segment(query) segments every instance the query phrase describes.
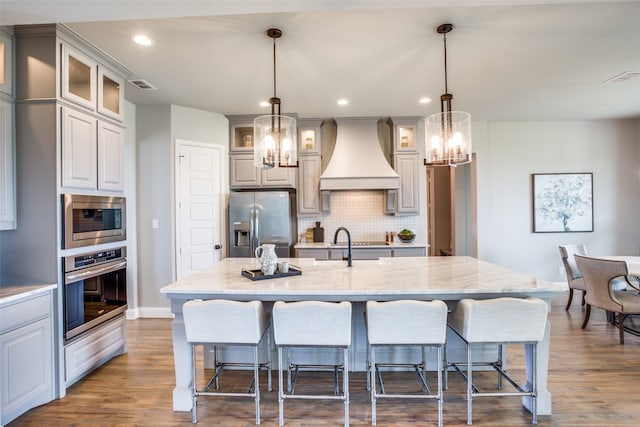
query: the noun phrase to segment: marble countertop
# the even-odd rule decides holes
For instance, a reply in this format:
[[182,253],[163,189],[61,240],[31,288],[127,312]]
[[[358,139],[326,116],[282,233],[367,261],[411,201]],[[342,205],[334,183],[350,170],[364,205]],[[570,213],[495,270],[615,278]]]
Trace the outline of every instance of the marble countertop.
[[507,295],[550,297],[563,289],[562,284],[543,281],[475,258],[454,256],[450,257],[405,257],[353,261],[353,267],[348,268],[345,261],[317,261],[307,258],[287,259],[292,265],[300,267],[302,275],[254,281],[242,276],[241,269],[259,269],[257,261],[252,258],[227,258],[207,269],[196,273],[162,288],[161,292],[172,298],[209,297],[239,299],[257,298],[265,301],[281,299],[289,300],[309,299],[365,301],[369,299],[432,298],[457,300],[463,297],[484,297]]
[[0,305],[4,305],[20,299],[46,292],[52,289],[57,289],[57,284],[25,284],[23,285],[18,285],[0,286]]
[[[395,242],[385,244],[384,242],[380,242],[380,244],[352,245],[352,249],[395,248],[413,247],[422,248],[426,248],[427,244],[416,242],[406,243],[393,241]],[[294,245],[294,249],[311,249],[348,248],[348,243],[343,241],[335,244],[331,242],[300,242]]]

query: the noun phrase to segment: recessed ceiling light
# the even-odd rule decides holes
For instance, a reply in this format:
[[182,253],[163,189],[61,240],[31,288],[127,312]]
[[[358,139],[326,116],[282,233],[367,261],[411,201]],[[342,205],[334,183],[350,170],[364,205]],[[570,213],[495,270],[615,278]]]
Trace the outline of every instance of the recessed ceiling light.
[[259,102],[259,104],[260,107],[269,107],[270,105],[271,104],[267,101],[263,101],[265,100]]
[[431,99],[426,97],[422,98],[418,101],[422,104],[427,104],[431,102]]
[[349,101],[346,99],[339,99],[337,102],[337,104],[343,106],[349,104]]
[[141,34],[139,34],[132,37],[133,41],[138,44],[145,46],[148,46],[152,44],[152,42],[150,38],[145,35]]

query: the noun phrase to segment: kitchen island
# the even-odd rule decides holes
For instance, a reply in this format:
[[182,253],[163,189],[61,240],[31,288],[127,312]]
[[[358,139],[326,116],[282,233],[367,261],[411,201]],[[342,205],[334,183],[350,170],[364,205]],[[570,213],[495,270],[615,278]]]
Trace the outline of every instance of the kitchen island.
[[[336,301],[349,301],[353,303],[354,327],[350,366],[357,370],[364,370],[366,357],[366,340],[364,336],[363,312],[367,300],[383,301],[405,299],[431,300],[436,299],[444,300],[450,305],[463,298],[488,299],[502,296],[525,297],[533,296],[549,301],[560,291],[564,289],[562,285],[539,280],[475,258],[474,257],[421,257],[387,258],[354,262],[350,269],[344,261],[318,261],[306,258],[288,259],[291,264],[301,268],[302,275],[256,281],[252,281],[241,275],[242,269],[259,269],[257,261],[251,258],[227,258],[207,269],[194,274],[160,289],[171,301],[171,309],[175,316],[172,327],[176,384],[173,394],[173,409],[178,412],[191,410],[190,383],[191,360],[183,323],[182,306],[187,300],[221,298],[241,301],[262,300],[270,310],[271,303],[278,300],[290,301],[309,300]],[[551,396],[547,388],[547,376],[549,349],[549,323],[543,341],[538,346],[538,415],[551,415]],[[531,363],[529,348],[526,353],[527,365]],[[532,407],[526,398],[522,403],[528,408]],[[528,378],[532,370],[528,366],[527,372]]]

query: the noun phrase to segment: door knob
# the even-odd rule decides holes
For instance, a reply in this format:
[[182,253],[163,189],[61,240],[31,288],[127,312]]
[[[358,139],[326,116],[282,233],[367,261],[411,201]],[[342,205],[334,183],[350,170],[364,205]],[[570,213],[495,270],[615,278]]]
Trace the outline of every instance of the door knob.
[[220,244],[216,244],[214,247],[215,250],[220,250],[222,247],[222,245]]

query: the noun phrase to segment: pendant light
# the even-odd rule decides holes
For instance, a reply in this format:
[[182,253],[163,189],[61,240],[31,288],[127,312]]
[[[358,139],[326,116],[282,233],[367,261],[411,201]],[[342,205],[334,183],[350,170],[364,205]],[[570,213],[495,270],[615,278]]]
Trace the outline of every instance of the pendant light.
[[281,100],[276,95],[276,40],[282,36],[282,30],[275,28],[267,29],[266,35],[273,39],[273,96],[269,100],[271,108],[271,114],[254,118],[254,164],[265,169],[276,167],[297,167],[296,120],[291,117],[280,114]]
[[445,93],[440,97],[441,105],[441,113],[430,115],[425,120],[425,142],[426,154],[425,165],[434,166],[455,166],[471,162],[472,156],[471,125],[471,117],[469,113],[458,111],[452,111],[451,103],[453,98],[452,94],[448,93],[447,74],[446,36],[453,28],[453,24],[442,24],[435,30],[443,35],[444,49]]

